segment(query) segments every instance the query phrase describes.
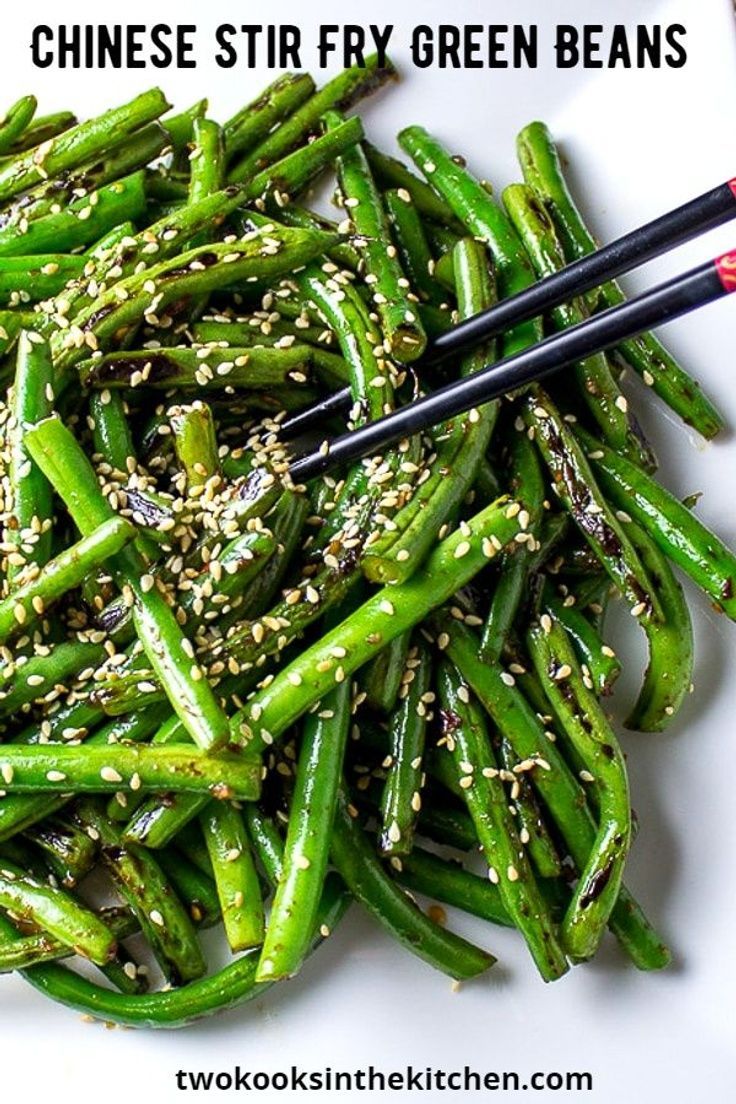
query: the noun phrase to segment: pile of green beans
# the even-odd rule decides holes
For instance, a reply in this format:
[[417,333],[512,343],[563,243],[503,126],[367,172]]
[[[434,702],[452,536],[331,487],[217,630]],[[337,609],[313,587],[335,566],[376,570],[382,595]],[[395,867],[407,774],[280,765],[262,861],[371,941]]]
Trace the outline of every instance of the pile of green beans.
[[[568,189],[551,135],[541,122],[525,127],[518,141],[522,178],[499,199],[421,126],[398,135],[412,167],[369,144],[352,105],[396,75],[372,59],[317,88],[309,75],[285,73],[222,125],[210,117],[205,100],[174,116],[157,88],[86,123],[63,111],[37,118],[35,97],[20,98],[0,121],[0,365],[6,396],[1,404],[0,779],[0,972],[16,971],[54,1000],[111,1023],[172,1028],[248,1000],[294,974],[355,901],[408,950],[459,982],[492,968],[495,955],[451,931],[437,902],[518,933],[542,979],[551,981],[595,955],[608,929],[636,969],[663,969],[671,954],[624,882],[635,831],[626,763],[606,701],[624,662],[606,642],[605,610],[619,596],[646,636],[650,662],[624,724],[657,733],[671,725],[693,685],[692,628],[677,566],[725,616],[736,620],[736,557],[655,477],[656,459],[631,410],[621,368],[627,363],[682,420],[710,439],[724,424],[715,406],[652,334],[458,418],[341,471],[295,486],[288,461],[299,448],[282,429],[286,416],[348,384],[354,401],[347,420],[354,427],[622,299],[613,283],[511,331],[456,363],[425,367],[421,356],[435,335],[591,250],[594,241]],[[199,932],[218,924],[234,961],[210,973]],[[337,217],[308,209],[308,186],[332,173]],[[315,447],[341,429],[338,417],[316,427]],[[115,907],[98,906],[100,884],[117,896]]]

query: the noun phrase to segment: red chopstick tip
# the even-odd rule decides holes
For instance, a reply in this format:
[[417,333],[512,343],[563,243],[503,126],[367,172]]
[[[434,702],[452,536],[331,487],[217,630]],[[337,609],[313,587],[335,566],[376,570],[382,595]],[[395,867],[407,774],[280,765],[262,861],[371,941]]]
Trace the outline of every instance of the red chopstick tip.
[[730,179],[727,183],[731,191],[736,199],[736,177]]
[[730,293],[736,291],[736,249],[723,254],[715,259],[715,265],[718,276],[725,292]]

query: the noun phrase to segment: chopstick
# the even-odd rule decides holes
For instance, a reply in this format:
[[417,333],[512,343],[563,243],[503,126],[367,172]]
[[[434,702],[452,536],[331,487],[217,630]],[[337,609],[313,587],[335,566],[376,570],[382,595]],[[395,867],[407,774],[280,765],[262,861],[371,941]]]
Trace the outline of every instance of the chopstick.
[[736,250],[732,250],[664,283],[618,306],[596,315],[517,354],[500,361],[415,401],[384,417],[338,437],[318,450],[290,462],[290,474],[293,482],[304,482],[317,475],[365,456],[379,454],[386,446],[538,380],[563,367],[610,348],[649,329],[674,319],[736,290]]
[[[627,233],[605,246],[568,264],[564,269],[539,281],[521,292],[458,324],[432,341],[423,358],[424,363],[433,363],[476,346],[518,323],[541,314],[635,268],[691,239],[736,217],[736,176],[667,213]],[[343,388],[284,421],[281,432],[282,439],[289,439],[320,424],[325,418],[349,409],[351,405],[350,388]]]

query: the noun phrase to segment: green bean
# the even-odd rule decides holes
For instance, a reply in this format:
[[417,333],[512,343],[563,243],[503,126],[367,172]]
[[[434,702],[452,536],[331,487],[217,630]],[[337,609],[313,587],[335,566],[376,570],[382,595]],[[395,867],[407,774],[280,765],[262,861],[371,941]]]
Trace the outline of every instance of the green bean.
[[[564,245],[567,260],[571,261],[595,251],[597,244],[585,225],[570,193],[563,175],[558,154],[550,134],[544,123],[534,122],[525,127],[517,136],[517,150],[524,177],[550,212]],[[619,353],[673,411],[707,438],[715,436],[723,427],[723,418],[700,388],[651,332],[622,343]],[[618,305],[626,299],[616,281],[609,281],[600,288],[597,295],[606,307]]]
[[[245,955],[210,976],[191,983],[182,989],[132,996],[112,992],[57,964],[45,964],[25,971],[24,976],[33,986],[52,998],[78,1010],[105,1020],[137,1027],[168,1028],[183,1026],[205,1016],[231,1008],[263,994],[267,988],[265,983],[256,984],[255,975],[257,960],[254,955]],[[350,903],[350,898],[339,879],[329,876],[326,882],[316,931],[313,937],[313,949],[336,927]]]
[[404,672],[402,699],[391,714],[389,721],[390,752],[381,803],[381,826],[379,836],[380,851],[386,855],[404,855],[412,850],[416,820],[421,807],[421,793],[423,782],[423,756],[428,717],[428,697],[431,701],[430,683],[432,666],[427,648],[420,645],[410,650]]
[[[383,195],[383,200],[393,233],[393,237],[401,259],[401,264],[413,289],[421,300],[440,306],[446,299],[435,278],[435,263],[430,250],[419,213],[409,194],[401,189],[390,189]],[[450,290],[454,293],[455,285],[453,280]]]
[[[307,262],[327,248],[333,239],[322,233],[282,228],[277,231],[272,227],[272,233],[260,229],[239,242],[204,245],[121,280],[78,313],[73,321],[80,331],[91,334],[101,348],[145,320],[152,324],[170,304],[198,296],[256,273],[270,278]],[[55,363],[58,371],[66,370],[85,358],[84,349],[68,336],[59,338],[60,349]],[[159,314],[152,314],[152,302]]]
[[51,646],[43,645],[36,655],[14,655],[12,659],[5,660],[0,668],[0,716],[24,713],[29,703],[39,700],[51,700],[48,696],[59,692],[59,688],[67,684],[70,679],[81,671],[93,669],[102,662],[106,654],[102,644],[74,640],[60,642]]
[[520,764],[508,740],[497,734],[492,741],[492,746],[502,769],[508,772],[506,777],[513,777],[511,792],[511,806],[515,811],[515,822],[518,827],[519,836],[527,851],[533,867],[542,879],[559,878],[562,873],[561,861],[555,844],[551,836],[535,794],[523,771],[513,770]]
[[604,446],[580,427],[576,427],[575,431],[586,451],[602,487],[618,508],[632,517],[649,535],[666,555],[678,566],[732,619],[736,619],[736,557],[719,538],[698,520],[692,512],[668,491],[625,459]]
[[392,869],[393,877],[408,889],[499,925],[510,927],[514,925],[502,900],[498,886],[490,883],[487,878],[481,877],[466,870],[456,861],[443,859],[431,852],[415,846],[409,855],[402,857],[398,866]]
[[197,979],[205,972],[205,964],[192,922],[152,855],[144,849],[123,844],[118,831],[106,818],[99,804],[91,798],[77,804],[76,815],[83,828],[96,834],[101,846],[102,859],[122,896],[135,915],[165,976],[174,984]]
[[509,440],[508,436],[510,483],[511,490],[524,504],[523,531],[529,535],[522,544],[521,549],[512,556],[502,558],[481,638],[481,656],[495,662],[500,659],[506,640],[525,594],[532,564],[537,553],[536,535],[541,523],[545,490],[542,475],[535,451],[525,435],[513,432]]
[[[266,210],[281,222],[288,226],[316,229],[329,232],[338,231],[338,224],[327,218],[292,202],[285,205],[280,195],[281,205],[274,198],[266,200]],[[340,241],[338,244],[331,246],[327,256],[341,267],[357,273],[362,269],[362,261],[360,251],[348,241]]]
[[443,740],[447,750],[439,755],[450,753],[464,799],[478,835],[489,870],[488,879],[499,886],[502,901],[524,938],[541,975],[547,981],[556,979],[566,972],[567,964],[558,933],[539,890],[508,806],[507,796],[498,775],[498,769],[482,714],[474,701],[468,698],[468,688],[454,667],[444,662],[439,668],[439,688],[443,711]]
[[184,153],[188,145],[192,140],[195,121],[205,116],[208,108],[208,99],[200,99],[187,109],[175,115],[165,115],[157,121],[165,132],[175,155],[180,155]]
[[620,589],[631,609],[632,616],[643,620],[662,620],[662,609],[647,573],[625,532],[623,525],[616,517],[601,493],[589,464],[570,427],[561,416],[550,398],[539,386],[535,386],[532,394],[522,407],[525,422],[534,432],[534,439],[550,471],[553,489],[616,586]]
[[205,754],[200,750],[182,745],[148,747],[119,743],[109,747],[82,745],[4,745],[0,751],[0,764],[6,793],[104,793],[130,787],[135,792],[160,791],[208,793],[219,798],[256,799],[260,789],[260,763],[239,753],[223,752]]
[[98,849],[95,841],[70,821],[54,817],[46,820],[28,830],[25,837],[42,851],[45,859],[59,882],[68,888],[72,888],[90,872],[96,863]]
[[99,965],[104,965],[112,959],[116,950],[115,936],[103,921],[92,911],[79,903],[65,891],[42,884],[4,857],[0,861],[0,906],[24,921],[37,925],[57,938],[75,951]]
[[93,435],[95,450],[113,470],[126,477],[129,473],[129,463],[135,462],[135,452],[124,400],[119,394],[108,391],[107,393],[93,392],[90,397],[90,414],[93,420]]
[[35,96],[27,95],[22,97],[7,110],[0,120],[0,155],[6,154],[27,130],[36,112],[37,102]]
[[311,346],[294,344],[287,348],[259,347],[228,347],[206,346],[206,356],[201,355],[202,349],[177,347],[135,350],[113,353],[83,361],[77,366],[82,382],[87,386],[110,389],[137,388],[196,390],[224,390],[230,394],[235,389],[257,390],[306,382],[313,357]]
[[[571,773],[555,744],[547,738],[542,723],[519,689],[502,678],[500,666],[479,660],[477,640],[472,632],[455,619],[444,614],[433,622],[439,633],[438,640],[488,712],[501,733],[509,740],[520,760],[534,764],[530,778],[556,824],[578,871],[585,868],[594,845],[597,829],[588,809],[584,789]],[[610,917],[610,927],[636,967],[643,970],[664,968],[670,962],[670,953],[626,889],[622,887]]]
[[222,130],[215,121],[207,118],[196,118],[193,123],[193,134],[194,148],[190,154],[191,176],[189,194],[189,202],[196,202],[219,191],[224,186],[224,154]]
[[240,811],[228,802],[210,802],[200,816],[200,822],[210,858],[228,944],[233,952],[259,946],[263,943],[265,926],[260,888],[248,838]]
[[364,147],[372,172],[381,187],[405,192],[409,197],[422,217],[440,225],[448,227],[454,231],[455,235],[463,233],[463,227],[447,204],[433,190],[425,181],[415,175],[399,160],[383,153],[370,143],[365,143]]
[[[410,363],[421,356],[426,346],[426,337],[406,288],[407,281],[391,239],[387,215],[362,148],[356,145],[338,157],[337,174],[339,186],[339,202],[345,211],[354,239],[360,242],[360,251],[364,264],[366,282],[370,284],[371,298],[379,317],[387,353],[401,363]],[[330,112],[325,117],[328,133],[343,121],[338,113]]]
[[207,404],[197,400],[189,405],[170,408],[169,417],[172,428],[177,459],[186,478],[187,493],[191,498],[198,488],[202,489],[208,481],[218,477],[219,463],[215,425],[211,407]]
[[[27,744],[36,744],[43,738],[53,744],[71,738],[85,738],[87,746],[106,746],[111,742],[125,741],[140,742],[149,738],[166,716],[166,711],[157,706],[140,713],[130,715],[124,719],[116,719],[100,727],[88,737],[86,724],[93,726],[100,716],[97,710],[83,702],[78,703],[69,710],[61,709],[52,715],[56,725],[51,722],[51,733],[46,736],[47,726],[34,726],[20,734],[17,740]],[[64,807],[71,800],[66,794],[6,795],[0,802],[0,839],[5,840]],[[71,727],[66,727],[73,719],[74,723]]]
[[310,933],[314,929],[328,866],[330,843],[350,718],[351,693],[349,683],[342,683],[327,696],[320,712],[309,717],[304,725],[281,870],[256,976],[259,981],[270,981],[292,976],[298,971],[308,951]]
[[[337,285],[318,265],[312,265],[295,278],[301,297],[312,305],[335,333],[343,356],[349,368],[354,403],[364,404],[358,415],[373,421],[386,413],[393,401],[393,389],[390,374],[393,367],[385,359],[380,333],[370,318],[368,310],[354,287],[345,281]],[[378,381],[371,387],[372,379]]]
[[600,818],[594,846],[582,870],[563,923],[565,944],[572,958],[579,960],[591,957],[597,948],[620,891],[623,870],[631,839],[631,818],[628,783],[624,759],[615,736],[593,692],[587,689],[570,641],[561,625],[551,620],[544,625],[533,623],[529,628],[527,639],[536,671],[569,739],[590,777],[595,779]]
[[315,92],[315,83],[308,73],[293,74],[287,72],[278,77],[251,102],[241,109],[223,125],[226,152],[229,159],[238,154],[245,156],[266,138],[273,128],[300,107]]
[[356,117],[350,117],[332,130],[316,138],[307,145],[295,150],[251,177],[245,177],[231,169],[228,180],[247,180],[244,190],[244,198],[253,201],[257,208],[261,203],[265,207],[270,196],[280,204],[284,204],[304,190],[310,182],[326,168],[332,165],[335,159],[362,139],[363,135],[362,122]]
[[0,203],[38,183],[75,168],[108,149],[111,132],[122,137],[160,116],[168,107],[160,90],[152,89],[143,93],[127,104],[111,110],[100,116],[66,130],[31,150],[21,153],[0,167]]
[[[123,586],[128,586],[134,597],[133,618],[136,629],[150,662],[166,691],[173,708],[197,744],[211,750],[227,741],[227,721],[198,665],[192,662],[191,648],[163,595],[154,585],[141,555],[133,546],[117,554],[110,565]],[[26,436],[26,444],[33,458],[46,474],[64,501],[79,529],[87,533],[114,514],[100,489],[94,472],[77,442],[56,417],[37,424]]]
[[44,337],[31,330],[22,330],[19,336],[16,358],[16,371],[12,392],[10,424],[8,428],[9,479],[13,504],[5,527],[4,540],[16,547],[6,560],[6,574],[11,588],[28,566],[42,567],[51,556],[52,491],[47,478],[28,454],[25,441],[28,427],[49,414],[53,405],[53,366],[48,343]]
[[369,706],[373,709],[386,714],[391,713],[395,707],[405,672],[411,634],[407,632],[393,640],[366,666],[362,674],[361,684]]
[[[243,741],[248,747],[261,750],[268,742],[281,734],[327,691],[366,662],[390,641],[414,625],[466,583],[494,557],[503,543],[511,541],[519,530],[516,515],[507,500],[499,500],[441,542],[422,568],[408,582],[380,590],[344,621],[279,672],[268,686],[261,689],[231,719],[232,739]],[[346,654],[335,656],[334,647]]]
[[495,957],[430,921],[395,884],[383,869],[369,845],[368,838],[359,824],[353,817],[346,800],[342,796],[338,801],[331,847],[332,860],[353,895],[400,943],[433,966],[457,980],[469,979],[482,973],[494,964]]
[[[423,128],[414,126],[404,129],[399,135],[399,143],[426,175],[433,189],[438,192],[471,234],[487,242],[491,249],[496,270],[499,298],[505,298],[534,283],[534,272],[513,227],[503,211],[496,204],[485,187],[451,157]],[[528,321],[516,325],[503,337],[502,350],[504,355],[509,355],[535,343],[541,334],[539,323]]]
[[195,865],[181,853],[171,848],[159,851],[157,861],[196,925],[203,928],[214,925],[221,917],[220,903],[214,882]]
[[[45,327],[43,318],[30,309],[22,311],[18,309],[8,310],[0,310],[0,356],[4,357],[12,351],[22,330],[33,330],[43,333]],[[5,383],[7,378],[5,369],[2,376]]]
[[[43,181],[17,199],[12,205],[7,223],[21,227],[21,223],[33,224],[50,215],[57,215],[77,199],[89,196],[92,207],[96,204],[98,190],[140,170],[162,153],[167,143],[166,131],[157,123],[153,123],[116,142],[101,156],[60,177]],[[82,215],[82,222],[94,215]],[[145,171],[143,183],[145,192]]]
[[84,258],[73,255],[55,254],[44,254],[39,256],[0,257],[0,303],[13,306],[38,302],[53,297],[63,289],[70,280],[80,277],[85,265]]
[[[597,694],[604,696],[610,694],[614,684],[621,671],[621,663],[611,648],[603,642],[595,627],[581,609],[579,604],[567,605],[567,600],[554,595],[547,585],[543,593],[542,602],[548,613],[563,625],[574,646],[584,677],[589,677]],[[649,571],[662,603],[662,591],[651,572],[651,567],[645,563]],[[635,545],[641,556],[641,550],[635,541]],[[631,537],[633,531],[626,529]]]
[[631,521],[627,526],[627,531],[653,582],[664,611],[664,623],[645,623],[649,648],[649,660],[643,685],[637,700],[625,721],[626,727],[642,731],[663,731],[678,711],[692,687],[693,665],[693,631],[690,617],[681,587],[664,555],[647,533]]
[[76,125],[77,119],[73,112],[67,111],[62,111],[44,116],[35,116],[13,144],[9,152],[13,154],[21,153],[28,149],[39,145]]
[[[415,489],[410,501],[395,515],[389,528],[368,541],[363,562],[363,573],[373,582],[405,582],[420,566],[442,526],[448,522],[472,485],[479,464],[487,449],[498,411],[498,402],[494,401],[439,426],[434,432],[436,447],[434,459],[423,468],[430,473]],[[478,243],[463,239],[457,246],[458,294],[461,317],[467,317],[487,307],[492,302],[493,294],[485,251]],[[463,375],[469,374],[488,362],[490,351],[486,348],[463,358],[461,370]]]
[[143,173],[139,171],[101,187],[90,195],[74,199],[58,213],[50,213],[27,222],[23,218],[16,224],[10,224],[0,228],[0,258],[69,251],[93,243],[108,231],[127,220],[137,220],[145,213],[145,195],[143,187]]
[[129,220],[121,223],[106,233],[96,242],[89,246],[84,255],[90,257],[96,261],[104,261],[110,259],[112,254],[121,244],[126,239],[134,236],[136,232],[134,224]]
[[390,62],[380,69],[377,55],[371,55],[365,59],[364,65],[344,70],[304,102],[231,168],[228,175],[230,181],[246,180],[274,164],[314,133],[325,113],[331,109],[347,109],[361,97],[373,91],[395,76],[395,70]]
[[[654,459],[644,450],[640,435],[632,424],[627,401],[623,395],[611,371],[604,353],[599,353],[575,365],[573,370],[583,398],[599,428],[599,432],[610,446],[626,455],[634,462],[652,468]],[[541,205],[532,189],[525,185],[512,185],[504,190],[502,198],[505,208],[525,246],[538,279],[548,277],[564,267],[565,258],[551,219],[545,207]],[[583,300],[578,298],[553,309],[550,316],[557,330],[580,324],[588,316]]]
[[49,606],[78,585],[93,571],[121,551],[136,535],[136,529],[123,518],[113,516],[75,544],[62,551],[35,574],[27,569],[24,573],[28,581],[18,578],[10,596],[0,601],[0,644],[22,631],[27,631],[35,621],[44,616]]
[[[0,974],[23,969],[46,962],[73,956],[76,952],[70,946],[47,932],[43,931],[30,935],[22,935],[15,930],[3,916],[0,920]],[[101,910],[100,916],[118,941],[124,939],[137,932],[138,926],[134,918],[125,910]]]

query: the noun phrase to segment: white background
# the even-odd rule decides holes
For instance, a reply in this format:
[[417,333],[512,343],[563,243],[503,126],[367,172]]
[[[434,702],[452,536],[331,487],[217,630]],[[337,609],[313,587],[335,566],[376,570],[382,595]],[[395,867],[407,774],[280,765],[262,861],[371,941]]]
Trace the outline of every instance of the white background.
[[[545,988],[513,934],[459,919],[456,924],[494,950],[501,961],[486,979],[451,994],[448,981],[391,944],[357,909],[296,981],[225,1017],[176,1033],[109,1032],[47,1002],[18,979],[0,978],[0,1092],[3,1098],[127,1104],[136,1099],[166,1104],[180,1098],[172,1081],[176,1069],[280,1069],[295,1064],[399,1068],[406,1063],[502,1070],[589,1070],[595,1077],[595,1104],[629,1101],[675,1104],[732,1100],[735,1078],[733,1014],[736,977],[734,946],[733,773],[736,631],[689,589],[695,613],[697,641],[696,692],[666,736],[623,734],[641,828],[630,864],[629,882],[676,951],[675,965],[661,976],[638,975],[609,944],[594,963]],[[598,233],[609,238],[736,173],[736,53],[730,0],[545,0],[353,2],[247,4],[246,0],[107,4],[43,2],[6,8],[0,45],[1,100],[10,102],[27,90],[37,91],[44,112],[70,107],[91,115],[159,80],[178,107],[209,94],[214,117],[224,118],[270,78],[267,72],[221,71],[212,63],[212,27],[219,22],[297,22],[309,42],[317,22],[395,22],[393,55],[405,74],[403,82],[364,109],[370,136],[390,148],[396,130],[412,121],[426,124],[498,187],[518,177],[512,143],[519,127],[536,116],[547,120],[573,164],[573,183]],[[536,72],[421,72],[410,68],[405,30],[418,22],[609,22],[684,22],[690,59],[683,70],[557,72],[546,60]],[[198,70],[182,72],[33,71],[28,48],[30,28],[38,22],[95,22],[106,15],[135,22],[194,22],[200,26]],[[730,434],[713,446],[697,441],[645,397],[643,420],[657,446],[666,483],[679,494],[704,489],[700,515],[736,544],[733,502],[736,448]],[[736,425],[734,302],[724,301],[670,327],[666,339],[710,389]],[[736,243],[733,226],[680,250],[629,281],[633,288],[674,273]],[[629,672],[620,697],[635,691],[642,658],[640,641],[625,637]],[[530,1093],[534,1099],[560,1099],[564,1093]]]

